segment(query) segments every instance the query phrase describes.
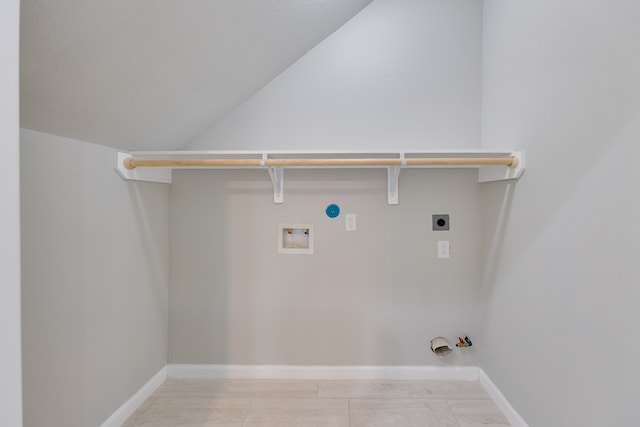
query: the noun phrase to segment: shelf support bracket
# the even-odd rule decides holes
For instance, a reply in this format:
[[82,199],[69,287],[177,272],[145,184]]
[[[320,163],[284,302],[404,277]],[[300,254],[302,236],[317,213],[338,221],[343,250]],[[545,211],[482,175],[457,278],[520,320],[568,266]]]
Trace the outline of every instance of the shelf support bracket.
[[526,163],[525,160],[525,152],[521,150],[512,152],[511,156],[515,158],[515,165],[507,168],[492,166],[484,166],[479,168],[478,181],[481,183],[517,179],[521,177],[525,170]]
[[399,202],[398,190],[399,184],[399,178],[400,172],[402,167],[406,166],[406,162],[405,153],[401,152],[399,155],[401,161],[401,165],[395,166],[395,165],[387,167],[388,194],[388,205],[397,205]]
[[387,169],[388,193],[388,205],[398,205],[398,197],[399,175],[401,170],[401,166],[389,166]]
[[283,167],[275,166],[266,166],[272,181],[274,189],[274,203],[279,204],[284,203],[283,197],[284,169]]
[[116,156],[116,163],[114,168],[119,175],[125,180],[140,181],[169,184],[172,184],[172,169],[160,167],[161,168],[145,168],[127,169],[124,164],[125,160],[132,158],[131,154],[124,152],[118,152]]

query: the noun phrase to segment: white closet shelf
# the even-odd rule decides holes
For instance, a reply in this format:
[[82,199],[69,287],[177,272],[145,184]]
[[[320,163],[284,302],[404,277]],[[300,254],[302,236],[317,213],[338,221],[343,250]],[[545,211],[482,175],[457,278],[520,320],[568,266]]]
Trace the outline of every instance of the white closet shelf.
[[479,172],[479,183],[520,178],[525,168],[524,151],[453,150],[405,151],[393,151],[148,151],[118,152],[116,160],[116,170],[124,179],[171,184],[172,180],[172,169],[218,169],[259,168],[268,170],[274,186],[274,203],[283,203],[284,168],[386,168],[388,179],[388,204],[398,204],[398,178],[402,168],[477,168]]

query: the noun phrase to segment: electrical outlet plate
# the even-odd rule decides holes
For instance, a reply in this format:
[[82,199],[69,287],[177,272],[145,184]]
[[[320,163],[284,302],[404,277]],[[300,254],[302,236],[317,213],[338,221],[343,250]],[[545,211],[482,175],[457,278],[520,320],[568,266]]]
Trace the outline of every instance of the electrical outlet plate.
[[449,258],[450,256],[450,248],[449,241],[438,241],[438,258]]
[[357,225],[356,214],[347,214],[346,217],[345,223],[345,227],[346,231],[356,231],[357,227]]

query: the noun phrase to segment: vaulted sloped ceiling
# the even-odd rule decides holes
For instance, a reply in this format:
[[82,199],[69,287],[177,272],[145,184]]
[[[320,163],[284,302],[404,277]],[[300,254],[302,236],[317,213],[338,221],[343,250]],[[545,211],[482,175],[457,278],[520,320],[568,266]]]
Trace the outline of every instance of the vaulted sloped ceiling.
[[155,150],[180,149],[269,82],[308,51],[365,7],[372,0],[108,0],[21,0],[21,127],[128,150]]

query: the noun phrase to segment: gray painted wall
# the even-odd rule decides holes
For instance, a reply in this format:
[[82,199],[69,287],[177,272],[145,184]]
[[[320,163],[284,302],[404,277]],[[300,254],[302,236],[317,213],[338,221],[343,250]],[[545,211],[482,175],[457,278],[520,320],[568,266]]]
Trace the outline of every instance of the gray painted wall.
[[[332,365],[430,365],[442,363],[429,351],[429,340],[442,334],[452,339],[462,334],[475,335],[478,325],[478,300],[480,296],[480,195],[476,170],[403,170],[400,179],[400,205],[386,205],[386,171],[381,169],[347,170],[286,170],[284,205],[273,204],[272,184],[266,171],[175,171],[170,198],[171,236],[169,362],[176,363]],[[314,255],[277,255],[278,223],[311,222],[316,233]],[[450,213],[452,229],[448,232],[431,232],[431,214]],[[474,348],[460,353],[446,363],[461,365],[477,365]],[[436,259],[437,239],[451,241],[451,259]],[[344,213],[357,213],[357,232],[345,232]],[[334,220],[327,217],[324,210],[331,202],[341,206],[341,215]]]
[[166,185],[124,182],[113,169],[114,149],[31,131],[23,130],[21,136],[22,276],[24,399],[24,426],[83,427],[100,425],[164,365],[167,359],[168,253],[168,189]]
[[[175,172],[171,192],[170,363],[203,363],[359,365],[404,365],[441,363],[428,352],[429,339],[442,334],[452,339],[466,333],[473,335],[478,323],[480,206],[476,171],[408,170],[401,173],[400,206],[387,206],[385,170],[287,170],[285,174],[285,205],[274,205],[270,180],[264,171]],[[436,1],[410,0],[377,0],[190,145],[188,149],[415,149],[480,148],[480,123],[482,3],[474,0]],[[277,223],[312,221],[317,235],[314,256],[276,255]],[[452,214],[452,259],[436,260],[436,240],[443,237],[430,231],[432,213]],[[357,233],[344,232],[344,217],[329,221],[323,210],[332,201],[359,215]],[[475,364],[475,349],[448,363]]]
[[517,145],[527,150],[528,170],[517,184],[496,184],[484,187],[484,228],[487,257],[484,290],[486,297],[481,365],[532,426],[558,427],[637,426],[637,403],[639,398],[640,322],[640,270],[637,258],[640,253],[640,142],[640,28],[637,21],[640,5],[637,1],[533,1],[519,2],[487,0],[485,4],[484,65],[483,146]]

